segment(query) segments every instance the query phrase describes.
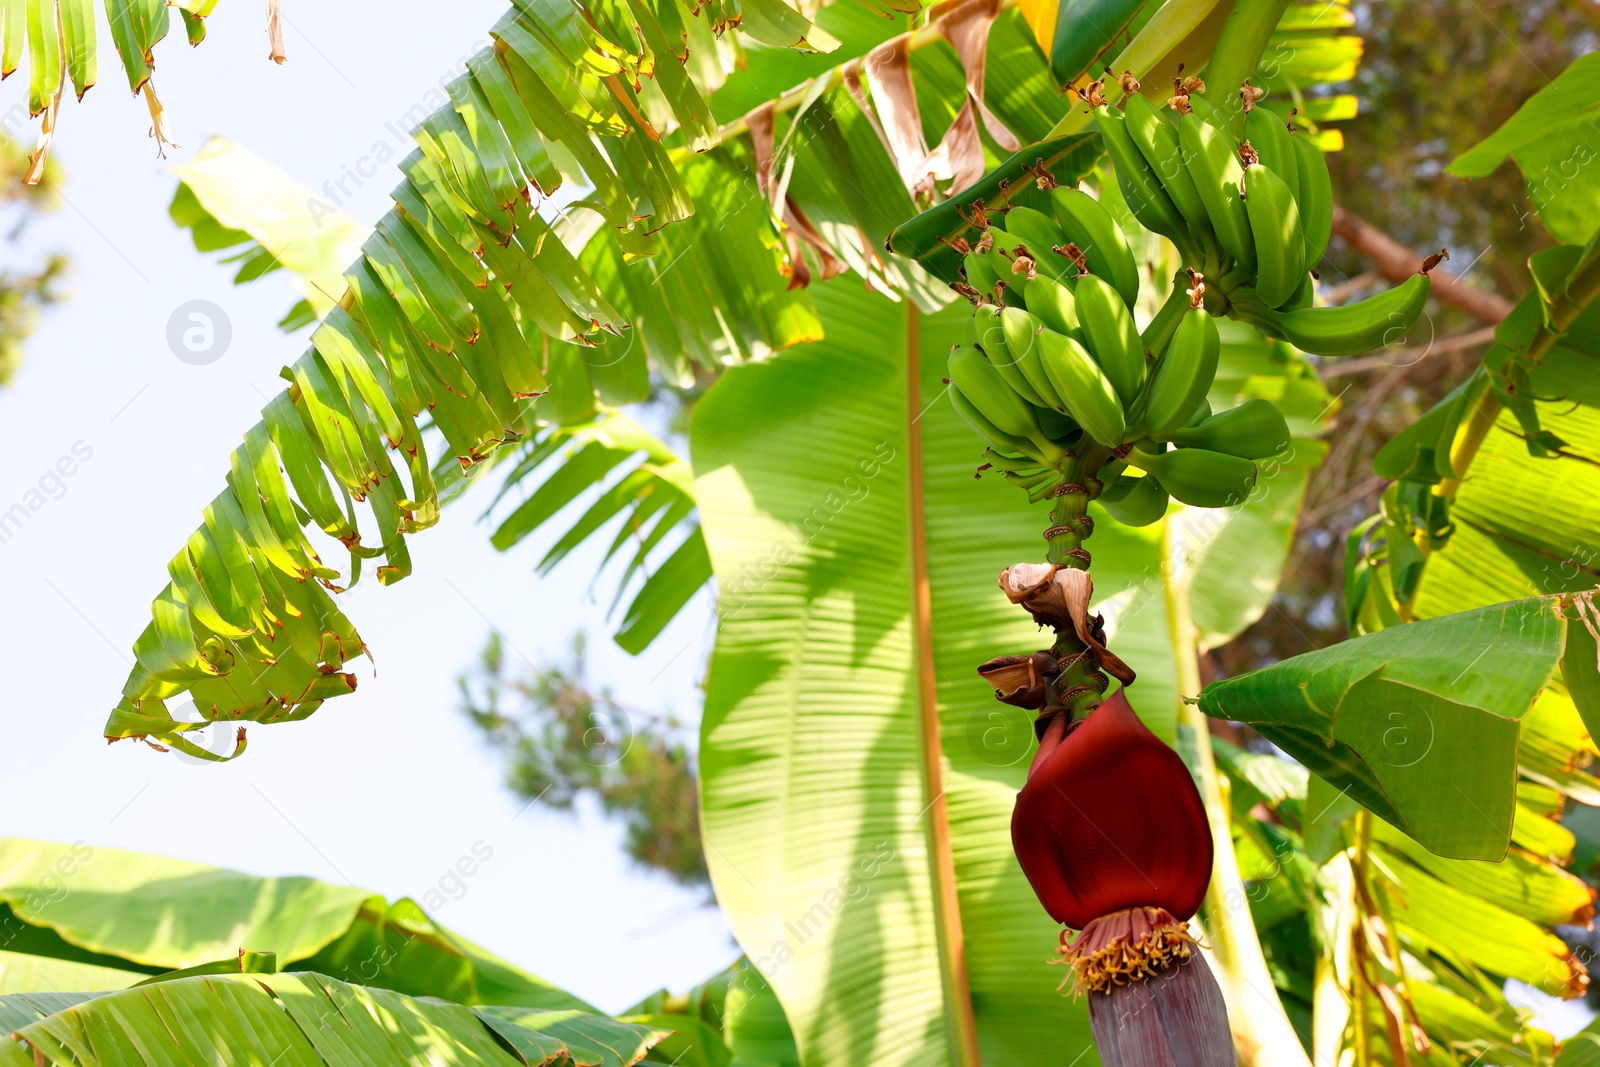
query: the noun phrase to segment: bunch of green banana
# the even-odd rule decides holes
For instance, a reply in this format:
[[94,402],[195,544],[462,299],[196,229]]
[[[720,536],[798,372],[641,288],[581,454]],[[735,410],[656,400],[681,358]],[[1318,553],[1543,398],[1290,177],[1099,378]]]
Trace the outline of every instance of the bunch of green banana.
[[1187,265],[1208,279],[1210,311],[1246,320],[1268,334],[1320,355],[1336,356],[1368,351],[1401,338],[1421,313],[1430,286],[1425,272],[1376,297],[1339,308],[1314,308],[1312,274],[1326,250],[1332,231],[1332,193],[1327,166],[1318,148],[1272,111],[1255,105],[1260,92],[1246,82],[1239,95],[1244,107],[1241,141],[1229,116],[1204,95],[1180,91],[1162,110],[1136,91],[1127,95],[1122,112],[1103,105],[1096,109],[1098,124],[1128,206],[1146,228],[1171,238]]
[[[1274,405],[1260,399],[1214,416],[1206,399],[1218,367],[1220,340],[1215,320],[1204,308],[1205,284],[1195,273],[1141,337],[1131,311],[1141,284],[1130,253],[1109,214],[1087,194],[1057,188],[1052,194],[1056,216],[1020,207],[1011,210],[965,258],[968,283],[989,290],[976,304],[969,344],[953,348],[948,360],[950,395],[957,412],[988,445],[989,465],[1039,501],[1068,482],[1105,472],[1104,506],[1114,519],[1129,525],[1146,525],[1164,516],[1171,498],[1201,507],[1241,502],[1255,481],[1255,460],[1278,454],[1288,444],[1288,426]],[[1147,338],[1161,351],[1158,359],[1147,352]],[[1121,474],[1127,464],[1145,474]]]

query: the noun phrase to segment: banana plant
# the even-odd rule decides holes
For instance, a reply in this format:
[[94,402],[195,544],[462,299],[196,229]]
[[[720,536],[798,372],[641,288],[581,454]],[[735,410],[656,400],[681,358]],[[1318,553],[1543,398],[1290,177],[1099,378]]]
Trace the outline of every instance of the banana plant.
[[[354,630],[315,583],[288,585],[272,572],[334,584],[355,578],[360,559],[385,555],[378,579],[396,581],[409,569],[402,536],[432,521],[440,498],[413,421],[425,405],[463,468],[483,463],[496,450],[538,428],[540,404],[548,415],[572,398],[586,415],[594,398],[637,396],[643,357],[574,366],[572,352],[612,346],[597,330],[621,325],[596,294],[614,290],[660,366],[681,375],[696,359],[713,364],[732,354],[781,347],[760,332],[765,324],[803,325],[816,308],[747,269],[751,234],[771,233],[770,195],[755,181],[757,213],[747,234],[722,221],[750,213],[725,210],[715,227],[699,216],[657,236],[646,226],[606,230],[605,175],[584,169],[600,199],[548,232],[544,220],[513,200],[509,213],[495,195],[500,174],[479,157],[503,135],[514,135],[523,156],[500,156],[537,176],[541,130],[529,141],[510,96],[495,97],[488,85],[503,76],[537,96],[544,77],[520,77],[539,47],[553,48],[537,13],[520,12],[498,27],[500,44],[478,64],[461,93],[481,92],[499,126],[472,125],[485,111],[457,103],[434,124],[397,197],[398,209],[368,242],[348,296],[313,339],[314,349],[289,375],[295,381],[237,456],[229,490],[173,567],[173,583],[155,608],[156,620],[136,649],[141,660],[109,732],[116,736],[143,736],[182,747],[184,727],[167,717],[162,702],[189,687],[210,716],[270,721],[308,715],[322,699],[351,687],[338,668],[360,645]],[[784,206],[798,235],[802,216],[811,221],[830,258],[810,243],[765,259],[794,277],[853,265],[871,284],[903,291],[921,316],[937,291],[929,272],[906,261],[877,259],[876,249],[896,218],[907,217],[919,196],[934,199],[942,192],[937,175],[911,173],[901,165],[918,154],[899,125],[891,138],[884,105],[857,101],[860,85],[847,66],[817,76],[795,104],[799,120],[759,112],[737,120],[750,135],[753,170],[787,173]],[[1014,165],[1055,168],[1054,179],[1075,183],[1099,151],[1093,134],[1080,134],[1013,156]],[[683,163],[684,189],[712,208],[734,206],[738,173],[713,153]],[[1138,30],[1129,49],[1143,73],[1182,46],[1191,31],[1169,5]],[[953,929],[952,864],[934,832],[936,937],[943,963],[961,948]],[[978,1048],[977,1024],[961,1008],[962,969],[940,965],[937,972],[951,1006],[953,1058],[971,1063]],[[539,287],[541,279],[571,311],[571,297],[584,315],[539,335],[543,365],[531,366],[517,350],[537,312],[554,310]],[[618,118],[633,139],[610,145],[600,162],[660,161],[634,110]],[[348,576],[325,565],[295,520],[308,515],[352,552]],[[629,220],[668,221],[662,165],[638,177],[650,200],[633,199]],[[979,107],[967,108],[978,63],[957,52],[958,122],[979,123]],[[407,458],[412,486],[401,490],[376,435],[381,431]],[[945,818],[936,760],[928,760],[925,789],[935,827]],[[708,258],[664,280],[650,252]],[[352,502],[372,501],[380,540],[364,544]],[[764,559],[743,588],[733,582],[734,606],[774,563]],[[540,70],[560,87],[570,68],[547,61]],[[674,117],[688,126],[689,99],[669,101]],[[940,26],[954,40],[974,25],[969,19]],[[881,56],[884,81],[897,76],[893,50]],[[831,497],[809,521],[823,525],[835,508]],[[500,304],[489,271],[504,281],[511,300]],[[625,82],[604,82],[618,100],[629,102]],[[725,298],[705,315],[708,285]],[[222,546],[245,546],[244,554],[225,559]],[[517,255],[538,266],[519,274]],[[571,138],[559,141],[573,156],[581,155]],[[259,663],[252,679],[236,668]],[[285,634],[281,652],[267,632]],[[1156,703],[1151,718],[1173,714]],[[478,267],[486,288],[475,295]],[[587,105],[606,98],[579,94]],[[728,151],[737,165],[742,144]],[[247,586],[253,572],[261,596]],[[840,303],[829,313],[849,317]]]
[[718,1067],[797,1064],[787,1022],[768,985],[743,960],[681,996],[659,991],[614,1018],[494,956],[432,920],[418,903],[301,877],[262,878],[188,862],[91,846],[0,838],[0,1034],[0,1063],[169,1063],[227,1055],[254,1056],[246,1062],[320,1064],[341,1062],[511,1064],[569,1063],[586,1067],[629,1067],[639,1061]]
[[[743,944],[785,1003],[805,1062],[975,1062],[1034,1062],[1042,1057],[1093,1055],[1082,1005],[1059,995],[1046,962],[1054,931],[1004,850],[1013,799],[1034,748],[1031,712],[992,702],[993,689],[972,670],[988,647],[1038,640],[990,581],[1003,564],[1038,553],[1038,524],[991,472],[974,481],[982,453],[948,400],[941,357],[966,331],[961,308],[926,316],[831,284],[815,295],[834,329],[829,340],[726,375],[697,405],[692,428],[698,502],[719,584],[719,628],[703,725],[700,767],[708,858],[719,899]],[[1178,655],[1168,607],[1168,546],[1180,534],[1118,525],[1094,504],[1100,525],[1094,573],[1107,636],[1140,675],[1128,698],[1157,734],[1178,739]],[[1196,601],[1247,572],[1248,594],[1234,587],[1199,612],[1207,643],[1222,644],[1266,610],[1318,444],[1305,439],[1259,500],[1215,522],[1176,514],[1167,523],[1187,533],[1186,557]],[[1330,405],[1308,365],[1241,327],[1230,332],[1215,396],[1219,404],[1252,394],[1295,395],[1296,430],[1311,434]],[[1273,1032],[1271,1011],[1252,1001],[1237,1016],[1245,1032],[1297,1040],[1287,1021]],[[1229,963],[1228,972],[1271,989],[1271,974]],[[1222,910],[1213,938],[1242,935]]]

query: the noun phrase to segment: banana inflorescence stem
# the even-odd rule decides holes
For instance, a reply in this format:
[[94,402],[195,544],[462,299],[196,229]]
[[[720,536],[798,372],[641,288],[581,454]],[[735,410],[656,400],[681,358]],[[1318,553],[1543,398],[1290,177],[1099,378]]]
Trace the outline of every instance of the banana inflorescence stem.
[[1082,543],[1092,534],[1094,522],[1087,514],[1088,503],[1100,495],[1103,485],[1096,476],[1112,454],[1112,450],[1086,438],[1078,453],[1069,456],[1061,466],[1062,479],[1053,491],[1054,500],[1049,525],[1044,535],[1047,542],[1046,560],[1050,563],[1087,571],[1092,559]]
[[[1090,441],[1063,466],[1063,481],[1056,487],[1049,528],[1045,532],[1047,543],[1047,562],[1088,572],[1092,558],[1083,544],[1093,532],[1094,520],[1086,513],[1089,502],[1099,496],[1104,486],[1096,476],[1112,454],[1110,449]],[[1051,652],[1060,667],[1055,681],[1047,685],[1047,702],[1036,720],[1036,731],[1042,738],[1057,720],[1062,726],[1084,716],[1099,704],[1109,682],[1088,648],[1070,627],[1058,627]]]

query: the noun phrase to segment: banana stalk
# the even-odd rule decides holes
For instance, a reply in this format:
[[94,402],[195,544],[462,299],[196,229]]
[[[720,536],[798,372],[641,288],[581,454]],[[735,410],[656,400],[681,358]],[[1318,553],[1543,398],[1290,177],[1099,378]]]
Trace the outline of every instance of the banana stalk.
[[[1311,1062],[1282,1007],[1256,933],[1233,849],[1229,809],[1224,793],[1224,780],[1216,769],[1205,715],[1194,704],[1180,703],[1178,720],[1192,731],[1197,760],[1192,769],[1198,778],[1215,848],[1213,875],[1202,912],[1213,969],[1226,1001],[1240,1067],[1311,1067]],[[1163,529],[1165,599],[1180,694],[1198,694],[1202,687],[1199,670],[1198,641],[1190,611],[1180,514],[1167,519]]]

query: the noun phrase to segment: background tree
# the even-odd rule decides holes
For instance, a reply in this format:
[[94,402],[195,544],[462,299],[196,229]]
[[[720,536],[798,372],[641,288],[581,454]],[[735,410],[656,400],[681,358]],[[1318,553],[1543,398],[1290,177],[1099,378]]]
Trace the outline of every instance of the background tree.
[[625,829],[624,849],[636,862],[687,886],[710,888],[699,828],[699,799],[691,742],[682,723],[672,716],[619,704],[605,687],[595,688],[588,679],[585,657],[586,637],[575,633],[568,660],[517,670],[508,664],[504,644],[497,633],[490,636],[477,669],[459,679],[463,712],[507,761],[507,787],[530,802],[569,812],[580,798],[590,796],[607,815],[619,818]]

